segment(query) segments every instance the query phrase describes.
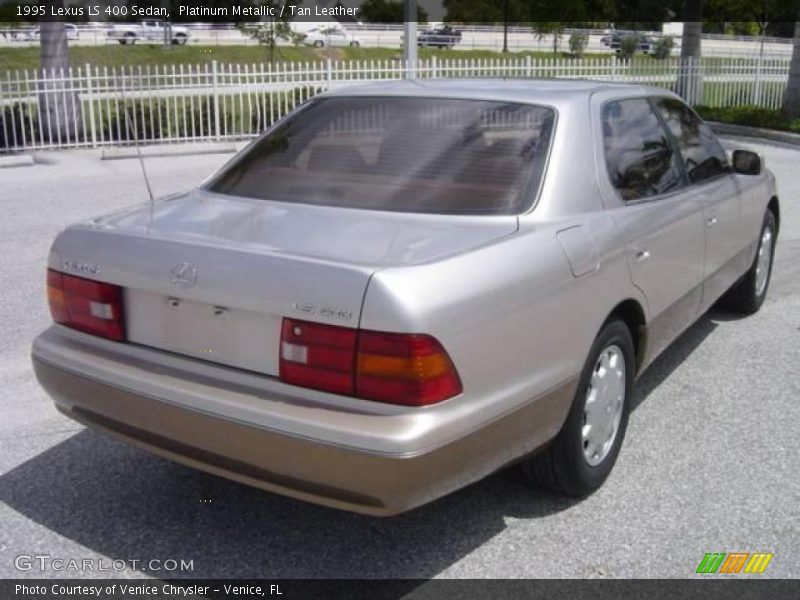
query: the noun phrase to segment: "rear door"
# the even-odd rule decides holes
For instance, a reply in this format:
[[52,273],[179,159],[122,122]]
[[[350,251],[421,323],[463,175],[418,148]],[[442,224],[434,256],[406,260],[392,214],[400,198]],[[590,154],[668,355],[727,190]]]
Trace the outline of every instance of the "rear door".
[[697,317],[702,287],[705,244],[705,228],[702,203],[695,190],[687,186],[680,164],[679,156],[661,121],[647,98],[628,98],[608,101],[595,108],[599,112],[602,160],[599,166],[601,187],[606,193],[612,216],[624,239],[632,280],[646,297],[651,322],[650,337],[652,351],[657,354]]

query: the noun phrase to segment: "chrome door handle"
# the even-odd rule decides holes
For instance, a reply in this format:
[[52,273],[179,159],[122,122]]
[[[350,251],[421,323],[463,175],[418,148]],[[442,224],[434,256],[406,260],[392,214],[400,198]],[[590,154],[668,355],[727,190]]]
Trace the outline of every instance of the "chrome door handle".
[[647,250],[638,250],[635,255],[635,258],[636,262],[642,262],[646,260],[650,257],[650,252]]
[[707,226],[710,227],[716,224],[718,221],[716,217],[709,217],[707,221]]

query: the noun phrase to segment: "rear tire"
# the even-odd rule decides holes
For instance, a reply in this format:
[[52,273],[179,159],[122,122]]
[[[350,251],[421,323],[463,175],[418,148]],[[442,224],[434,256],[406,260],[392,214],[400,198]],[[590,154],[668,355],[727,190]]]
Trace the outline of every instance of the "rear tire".
[[324,42],[318,40],[313,43],[313,46],[316,48],[321,48],[324,46]]
[[765,300],[770,283],[776,237],[776,224],[775,217],[771,210],[766,211],[758,241],[758,248],[752,264],[748,271],[723,297],[721,304],[724,308],[744,314],[752,314],[758,311]]
[[614,466],[625,435],[629,415],[635,368],[634,349],[630,331],[623,321],[614,318],[604,325],[593,344],[583,369],[572,405],[562,429],[545,451],[521,463],[524,478],[536,485],[564,495],[579,497],[592,493],[602,485]]

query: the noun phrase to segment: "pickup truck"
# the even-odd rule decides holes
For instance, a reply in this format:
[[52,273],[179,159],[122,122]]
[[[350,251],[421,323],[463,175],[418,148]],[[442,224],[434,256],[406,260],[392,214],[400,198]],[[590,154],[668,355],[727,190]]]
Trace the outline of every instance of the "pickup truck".
[[117,41],[124,45],[132,45],[138,41],[153,42],[163,42],[169,35],[173,44],[182,45],[186,44],[189,38],[189,32],[186,27],[178,26],[162,21],[144,21],[140,23],[126,23],[116,24],[106,33],[109,40]]
[[461,41],[462,33],[448,26],[443,27],[420,32],[417,38],[417,43],[418,47],[427,47],[452,48]]

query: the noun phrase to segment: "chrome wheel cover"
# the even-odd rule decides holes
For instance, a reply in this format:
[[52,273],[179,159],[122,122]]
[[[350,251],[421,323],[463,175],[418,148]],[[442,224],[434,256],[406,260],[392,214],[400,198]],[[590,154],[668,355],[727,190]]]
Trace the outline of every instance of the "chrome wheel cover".
[[591,466],[597,466],[607,457],[617,436],[622,416],[626,389],[626,368],[624,354],[618,345],[610,345],[601,352],[595,364],[586,393],[582,432],[582,448],[585,460]]
[[766,288],[770,271],[770,265],[772,258],[773,233],[771,227],[765,228],[760,241],[756,259],[755,290],[756,296],[760,297],[764,292]]

